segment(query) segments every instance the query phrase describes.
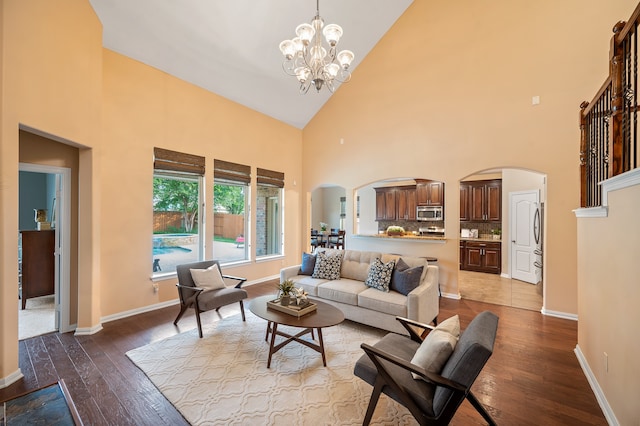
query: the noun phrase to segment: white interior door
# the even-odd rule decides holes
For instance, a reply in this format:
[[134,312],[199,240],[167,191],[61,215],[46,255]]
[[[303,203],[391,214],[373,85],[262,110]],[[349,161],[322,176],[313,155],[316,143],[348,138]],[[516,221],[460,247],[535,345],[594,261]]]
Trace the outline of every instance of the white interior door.
[[511,278],[534,284],[538,282],[535,265],[536,255],[534,252],[537,247],[534,236],[534,216],[539,204],[539,190],[533,190],[531,191],[523,191],[513,192],[509,194],[510,204],[510,221],[511,225],[510,229],[511,243]]

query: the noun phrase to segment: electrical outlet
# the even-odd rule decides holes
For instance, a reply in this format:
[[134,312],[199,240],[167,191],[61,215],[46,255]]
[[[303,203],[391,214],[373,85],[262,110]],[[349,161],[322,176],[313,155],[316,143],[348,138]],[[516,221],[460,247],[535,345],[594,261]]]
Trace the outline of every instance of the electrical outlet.
[[604,353],[605,368],[605,372],[608,372],[608,355],[605,351]]
[[154,292],[154,293],[158,293],[159,289],[159,285],[156,283],[152,283],[153,288]]

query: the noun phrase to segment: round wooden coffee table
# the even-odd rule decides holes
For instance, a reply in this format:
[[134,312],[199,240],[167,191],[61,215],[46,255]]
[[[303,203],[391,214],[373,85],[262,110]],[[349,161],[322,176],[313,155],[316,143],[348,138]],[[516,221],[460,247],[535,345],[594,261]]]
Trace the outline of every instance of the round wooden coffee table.
[[[299,317],[272,309],[267,307],[267,301],[273,300],[274,296],[262,296],[251,301],[249,308],[252,313],[261,318],[268,321],[265,341],[269,341],[269,336],[271,334],[267,368],[270,368],[271,359],[273,354],[289,343],[295,341],[313,349],[322,355],[323,364],[326,368],[326,359],[325,355],[321,329],[339,324],[344,321],[344,314],[337,308],[327,303],[313,299],[312,302],[317,304],[317,309],[314,311]],[[284,325],[304,329],[295,335],[291,335],[278,330],[278,325]],[[318,338],[318,342],[301,339],[302,336],[310,333],[313,340],[314,336],[314,328],[317,332]],[[275,342],[276,334],[287,339],[276,345]]]

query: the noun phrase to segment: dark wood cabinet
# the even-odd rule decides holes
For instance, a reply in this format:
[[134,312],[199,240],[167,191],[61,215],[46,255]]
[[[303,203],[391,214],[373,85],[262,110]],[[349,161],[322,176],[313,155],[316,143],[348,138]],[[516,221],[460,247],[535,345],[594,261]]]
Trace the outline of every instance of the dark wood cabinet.
[[383,188],[375,188],[376,194],[376,220],[396,220],[396,195],[397,187],[385,187]]
[[460,187],[460,221],[470,221],[471,217],[470,196],[471,191],[471,187],[468,183],[461,182]]
[[501,272],[501,242],[461,241],[461,253],[460,268],[464,270],[500,274]]
[[396,219],[414,221],[416,220],[416,187],[412,186],[408,186],[404,187],[398,187],[396,193]]
[[440,206],[444,206],[444,183],[442,182],[430,180],[416,179],[416,195],[417,205]]
[[501,189],[502,185],[500,179],[494,179],[496,180],[482,181],[462,182],[460,188],[460,221],[483,222],[501,222],[502,200],[502,196]]
[[55,245],[55,230],[44,230],[42,231],[21,231],[22,245],[22,290],[21,294],[22,300],[22,309],[25,309],[26,299],[47,295],[54,294],[54,289],[55,259],[54,255]]

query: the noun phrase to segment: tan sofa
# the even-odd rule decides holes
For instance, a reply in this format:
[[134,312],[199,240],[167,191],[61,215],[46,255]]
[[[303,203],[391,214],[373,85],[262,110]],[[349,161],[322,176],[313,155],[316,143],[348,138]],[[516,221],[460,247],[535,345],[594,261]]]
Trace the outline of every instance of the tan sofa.
[[[352,250],[336,250],[326,249],[327,254],[343,253],[339,279],[333,280],[314,278],[309,275],[301,275],[300,265],[293,266],[281,269],[280,276],[281,281],[291,279],[296,283],[296,287],[303,287],[308,293],[310,298],[318,299],[338,307],[344,314],[347,319],[397,333],[408,334],[395,318],[399,316],[404,317],[427,324],[437,320],[439,309],[439,272],[437,266],[428,264],[425,258],[421,258]],[[424,266],[418,287],[405,295],[393,290],[386,292],[365,285],[371,264],[378,257],[384,263],[401,258],[409,267]]]

